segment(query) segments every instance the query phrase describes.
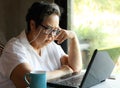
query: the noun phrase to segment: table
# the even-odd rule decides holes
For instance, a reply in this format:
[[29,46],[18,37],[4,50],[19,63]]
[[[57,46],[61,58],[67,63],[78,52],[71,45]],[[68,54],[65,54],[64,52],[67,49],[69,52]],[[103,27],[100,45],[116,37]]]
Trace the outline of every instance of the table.
[[[103,82],[92,87],[89,88],[120,88],[120,73],[119,75],[115,75],[115,79],[105,79],[107,80]],[[50,88],[55,88],[53,87],[47,87]]]
[[120,73],[119,75],[115,75],[115,79],[108,79],[105,81],[92,87],[89,88],[120,88]]

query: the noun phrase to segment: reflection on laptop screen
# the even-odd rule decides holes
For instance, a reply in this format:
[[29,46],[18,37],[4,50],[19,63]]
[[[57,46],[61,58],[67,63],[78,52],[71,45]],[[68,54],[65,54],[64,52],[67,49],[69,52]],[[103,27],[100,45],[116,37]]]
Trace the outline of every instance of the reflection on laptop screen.
[[108,52],[115,64],[115,67],[113,71],[113,74],[120,74],[120,47],[113,47],[115,48],[102,49],[101,48],[102,51],[106,50]]
[[101,51],[107,51],[115,63],[116,63],[118,59],[120,56],[120,47],[117,47],[113,48],[101,49]]

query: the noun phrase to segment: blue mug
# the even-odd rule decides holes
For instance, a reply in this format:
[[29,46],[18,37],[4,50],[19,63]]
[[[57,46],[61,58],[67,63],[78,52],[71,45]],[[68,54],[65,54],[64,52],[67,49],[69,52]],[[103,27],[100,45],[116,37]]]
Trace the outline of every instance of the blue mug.
[[47,88],[46,76],[46,72],[44,71],[35,71],[25,74],[24,79],[26,83],[27,83],[30,88]]

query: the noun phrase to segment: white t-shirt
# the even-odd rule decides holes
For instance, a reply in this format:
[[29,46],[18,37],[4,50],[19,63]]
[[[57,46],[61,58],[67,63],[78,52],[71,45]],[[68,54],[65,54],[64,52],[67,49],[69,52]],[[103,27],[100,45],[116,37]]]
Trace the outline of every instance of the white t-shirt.
[[11,80],[10,81],[10,77],[11,73],[16,66],[22,63],[27,63],[31,66],[33,70],[41,70],[50,71],[60,68],[61,64],[60,61],[60,57],[64,55],[65,55],[65,54],[61,47],[54,42],[52,42],[43,48],[41,50],[41,55],[40,57],[29,43],[26,37],[25,31],[23,31],[18,37],[14,38],[11,39],[6,45],[3,51],[3,53],[0,58],[0,88],[15,88],[15,87]]

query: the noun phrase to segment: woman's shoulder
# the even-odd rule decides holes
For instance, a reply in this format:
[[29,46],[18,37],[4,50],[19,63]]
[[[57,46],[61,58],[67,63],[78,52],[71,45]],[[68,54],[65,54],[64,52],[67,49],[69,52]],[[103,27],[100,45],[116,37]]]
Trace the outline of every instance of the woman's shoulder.
[[15,37],[11,39],[5,44],[4,50],[5,52],[9,52],[10,51],[11,52],[15,50],[17,51],[18,50],[22,50],[23,46],[18,38]]

